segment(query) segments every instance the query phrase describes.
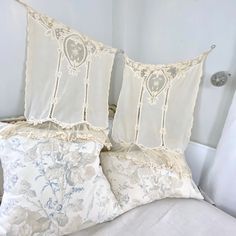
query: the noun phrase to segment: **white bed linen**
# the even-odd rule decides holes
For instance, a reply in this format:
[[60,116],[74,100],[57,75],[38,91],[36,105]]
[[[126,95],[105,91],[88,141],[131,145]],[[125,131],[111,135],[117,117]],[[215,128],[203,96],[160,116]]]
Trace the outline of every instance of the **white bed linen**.
[[227,214],[206,202],[201,200],[189,199],[163,199],[134,209],[126,213],[112,221],[107,223],[100,224],[77,233],[72,234],[69,236],[157,236],[214,236],[231,236],[236,235],[236,219]]

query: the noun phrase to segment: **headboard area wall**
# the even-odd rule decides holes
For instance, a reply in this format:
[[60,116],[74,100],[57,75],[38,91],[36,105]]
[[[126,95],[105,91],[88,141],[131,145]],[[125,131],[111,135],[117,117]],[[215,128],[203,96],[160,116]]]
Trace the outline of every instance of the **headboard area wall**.
[[[195,111],[195,117],[191,140],[203,144],[213,147],[217,145],[236,86],[236,35],[235,18],[236,0],[217,1],[213,0],[184,0],[180,1],[152,0],[121,0],[117,1],[113,1],[113,46],[124,49],[131,58],[148,64],[167,63],[171,63],[195,57],[215,43],[216,47],[207,60],[204,72],[204,77],[200,86],[200,90],[197,105]],[[226,71],[233,74],[224,87],[214,87],[210,81],[211,75],[219,71]],[[119,83],[115,84],[119,89]],[[114,97],[114,103],[117,97]]]
[[[113,0],[63,0],[59,1],[53,0],[49,1],[43,0],[26,0],[24,1],[39,11],[47,14],[98,40],[124,50],[128,53],[131,58],[147,63],[170,63],[195,57],[209,48],[213,44],[217,45],[216,49],[212,52],[207,61],[205,69],[205,76],[202,82],[195,113],[195,118],[192,137],[193,141],[213,147],[217,145],[235,88],[236,74],[236,37],[235,18],[236,0],[227,0],[223,2],[212,0],[184,0],[180,1],[150,0],[121,0],[117,1]],[[1,0],[0,5],[0,14],[1,38],[0,50],[1,54],[0,65],[1,77],[0,82],[0,118],[23,115],[24,67],[26,36],[26,13],[24,8],[14,0]],[[121,75],[122,61],[114,69],[113,74],[110,99],[110,103],[117,103],[120,87],[122,82]],[[233,74],[225,86],[218,88],[211,85],[210,80],[211,75],[222,70]]]

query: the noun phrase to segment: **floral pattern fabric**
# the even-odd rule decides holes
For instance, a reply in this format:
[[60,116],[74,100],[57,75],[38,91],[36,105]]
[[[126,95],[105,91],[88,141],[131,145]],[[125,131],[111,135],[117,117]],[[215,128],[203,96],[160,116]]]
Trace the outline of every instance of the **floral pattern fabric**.
[[4,172],[4,193],[2,203],[0,210],[0,235],[22,236],[29,235],[63,235],[71,233],[98,223],[110,220],[117,216],[121,211],[114,195],[111,191],[109,184],[102,172],[99,162],[99,154],[103,145],[95,141],[68,142],[53,138],[49,139],[44,138],[40,139],[33,139],[17,135],[0,140],[0,158]]
[[101,154],[101,162],[104,173],[109,181],[116,197],[125,212],[137,206],[145,204],[159,199],[171,197],[172,198],[193,198],[202,199],[202,196],[193,182],[191,177],[191,173],[186,163],[183,155],[172,152],[168,152],[165,150],[146,150],[137,149],[129,151],[123,150],[124,151],[105,152]]

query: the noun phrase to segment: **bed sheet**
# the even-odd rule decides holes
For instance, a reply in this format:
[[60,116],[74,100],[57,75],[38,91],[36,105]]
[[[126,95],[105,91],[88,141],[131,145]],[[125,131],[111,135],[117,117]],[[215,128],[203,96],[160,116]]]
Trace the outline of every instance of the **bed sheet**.
[[231,236],[236,235],[236,219],[220,210],[217,208],[202,200],[188,199],[163,199],[134,209],[122,215],[110,222],[104,223],[70,235],[71,236],[157,236],[155,235],[164,236],[223,236]]

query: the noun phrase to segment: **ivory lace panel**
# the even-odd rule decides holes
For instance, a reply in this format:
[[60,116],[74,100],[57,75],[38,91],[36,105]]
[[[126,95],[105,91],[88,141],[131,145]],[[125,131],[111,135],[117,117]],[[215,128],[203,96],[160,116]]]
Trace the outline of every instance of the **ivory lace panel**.
[[106,46],[99,42],[93,40],[45,15],[38,13],[27,6],[28,14],[28,42],[26,70],[25,116],[29,122],[36,124],[48,121],[52,121],[66,128],[69,128],[75,125],[84,123],[97,128],[104,129],[108,127],[108,97],[111,72],[116,49]]
[[111,144],[108,138],[108,130],[100,130],[92,129],[86,124],[81,124],[73,127],[69,129],[63,129],[58,125],[52,122],[45,122],[42,124],[33,125],[28,123],[27,121],[21,121],[11,125],[7,126],[1,130],[0,126],[0,139],[7,139],[15,135],[19,135],[26,138],[35,139],[44,138],[49,139],[56,138],[56,139],[68,142],[78,142],[87,140],[88,141],[95,141],[100,143],[110,150]]
[[151,148],[160,148],[169,149],[180,152],[183,152],[189,141],[190,137],[193,119],[193,113],[200,81],[202,74],[204,61],[210,51],[202,54],[193,60],[167,65],[152,65],[139,63],[132,60],[126,56],[123,82],[121,92],[119,98],[113,126],[112,137],[116,142],[126,144],[134,144],[142,147]]

